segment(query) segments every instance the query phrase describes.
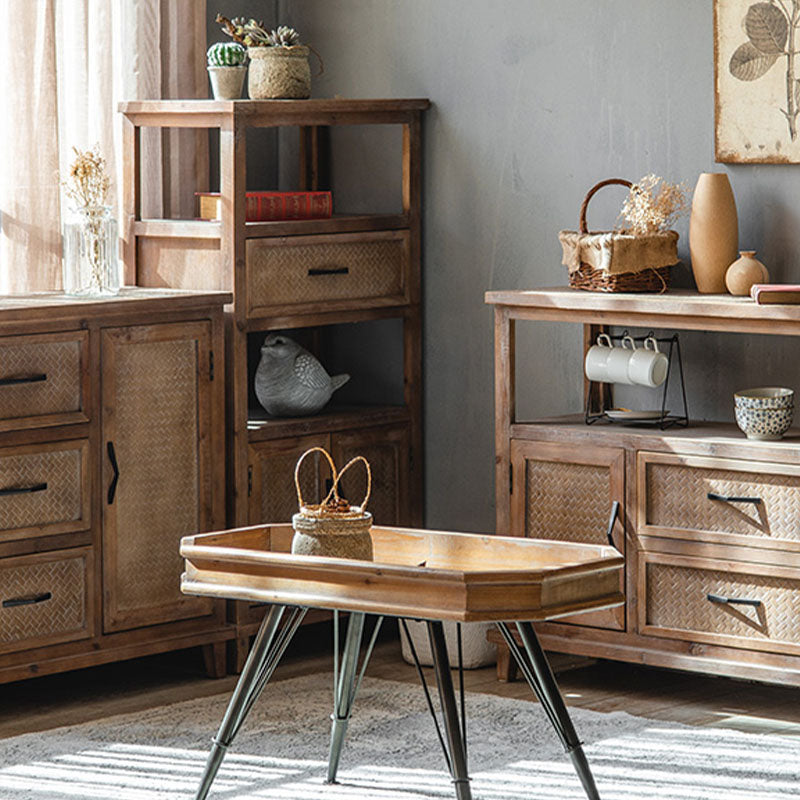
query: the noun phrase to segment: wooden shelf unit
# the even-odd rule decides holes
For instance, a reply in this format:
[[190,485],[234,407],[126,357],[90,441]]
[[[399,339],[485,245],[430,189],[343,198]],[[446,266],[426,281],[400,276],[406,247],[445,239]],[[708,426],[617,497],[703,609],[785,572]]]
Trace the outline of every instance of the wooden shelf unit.
[[[602,326],[795,335],[800,335],[800,306],[759,306],[745,298],[672,291],[662,295],[608,294],[558,288],[486,293],[486,302],[494,306],[495,328],[496,497],[498,533],[602,542],[612,501],[620,502],[620,515],[613,531],[614,544],[626,556],[625,609],[616,616],[579,615],[561,622],[539,625],[544,646],[557,651],[800,686],[800,623],[795,612],[800,592],[800,430],[792,429],[781,441],[767,442],[748,441],[733,423],[690,423],[690,427],[662,430],[653,426],[586,425],[582,415],[533,420],[515,418],[515,328],[517,321],[542,320],[583,323],[585,347],[591,344]],[[752,605],[722,604],[708,595],[759,601]],[[710,495],[759,498],[759,503],[721,500]],[[509,678],[507,659],[500,658],[501,678]]]
[[[378,462],[378,473],[385,473],[373,492],[373,510],[394,515],[388,519],[375,514],[378,524],[421,526],[423,505],[421,353],[421,195],[422,115],[431,103],[426,99],[314,99],[270,101],[146,101],[122,103],[124,153],[124,257],[128,282],[141,285],[232,291],[234,301],[226,308],[228,483],[228,526],[239,526],[263,522],[286,522],[288,518],[262,518],[265,513],[287,513],[289,506],[266,498],[261,506],[254,502],[254,472],[273,475],[281,491],[294,498],[290,464],[310,444],[324,444],[338,451],[340,456],[362,452]],[[248,407],[248,334],[393,319],[402,322],[402,406],[366,406],[345,411],[332,406],[316,416],[302,419],[265,419]],[[349,125],[396,125],[402,130],[400,211],[389,214],[335,214],[331,219],[245,222],[246,129],[296,126],[300,142],[299,190],[329,189],[325,127]],[[140,142],[142,127],[215,128],[219,130],[221,217],[219,221],[141,219]],[[240,641],[254,630],[251,615],[236,613]]]
[[[222,308],[231,295],[127,288],[117,297],[95,299],[45,293],[0,298],[0,645],[0,683],[167,651],[203,645],[210,673],[224,675],[226,642],[235,638],[235,628],[226,622],[224,603],[188,603],[180,591],[181,562],[177,550],[180,537],[197,528],[216,530],[225,521],[224,420],[224,328]],[[217,377],[211,368],[213,361],[220,367]]]

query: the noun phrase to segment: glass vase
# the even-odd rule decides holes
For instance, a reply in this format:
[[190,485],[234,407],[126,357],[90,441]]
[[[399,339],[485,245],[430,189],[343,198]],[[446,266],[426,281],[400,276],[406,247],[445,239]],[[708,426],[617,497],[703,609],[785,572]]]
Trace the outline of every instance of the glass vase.
[[116,295],[119,291],[121,282],[120,278],[119,247],[117,232],[117,222],[108,206],[89,206],[73,209],[70,216],[63,224],[63,291],[69,295],[92,296]]

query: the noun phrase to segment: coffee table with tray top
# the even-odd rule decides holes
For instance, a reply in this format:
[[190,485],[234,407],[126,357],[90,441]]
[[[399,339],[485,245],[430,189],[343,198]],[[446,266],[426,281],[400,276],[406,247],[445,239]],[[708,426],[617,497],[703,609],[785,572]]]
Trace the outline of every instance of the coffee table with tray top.
[[[373,526],[373,562],[291,554],[292,528],[288,525],[263,525],[183,538],[180,551],[187,561],[181,590],[188,594],[268,603],[271,607],[258,632],[213,744],[196,798],[205,799],[224,756],[246,716],[264,688],[309,607],[334,610],[336,626],[339,611],[350,611],[341,662],[338,656],[338,636],[334,636],[334,708],[327,780],[334,782],[353,703],[383,616],[426,620],[445,733],[437,729],[458,800],[471,800],[471,791],[467,771],[463,684],[460,680],[461,708],[457,706],[442,620],[495,622],[572,760],[589,800],[600,799],[593,777],[546,658],[531,622],[620,605],[625,601],[619,590],[624,558],[613,547],[508,537]],[[379,617],[358,670],[359,655],[367,614]],[[417,665],[430,711],[436,717],[421,668]],[[511,635],[511,623],[516,625],[527,659]]]

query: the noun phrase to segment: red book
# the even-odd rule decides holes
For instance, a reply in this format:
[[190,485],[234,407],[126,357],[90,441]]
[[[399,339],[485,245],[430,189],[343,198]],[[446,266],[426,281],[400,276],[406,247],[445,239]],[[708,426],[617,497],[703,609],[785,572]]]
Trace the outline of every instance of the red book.
[[[246,192],[245,206],[246,221],[271,221],[305,219],[325,219],[332,217],[332,196],[330,191],[279,192],[266,191]],[[217,220],[221,218],[221,198],[219,193],[196,192],[199,208],[198,218],[206,220]]]
[[758,304],[800,304],[800,285],[796,284],[754,284],[751,288],[750,293],[753,300]]

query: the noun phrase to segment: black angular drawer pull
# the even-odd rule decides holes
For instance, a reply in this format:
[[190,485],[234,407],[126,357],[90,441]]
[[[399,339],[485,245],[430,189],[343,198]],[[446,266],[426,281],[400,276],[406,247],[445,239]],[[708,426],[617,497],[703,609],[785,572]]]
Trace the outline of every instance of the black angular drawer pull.
[[37,594],[33,594],[9,599],[2,601],[2,607],[7,608],[28,605],[32,605],[47,601],[52,598],[52,594],[48,592]]
[[37,484],[29,486],[4,488],[0,489],[0,496],[4,496],[44,491],[48,488],[48,484],[46,482]]
[[309,268],[307,272],[308,276],[336,275],[341,274],[349,274],[349,267],[332,267],[330,268]]
[[763,602],[757,599],[727,597],[710,593],[706,596],[708,600],[715,603],[735,605],[746,605],[756,607],[761,605]]
[[4,378],[0,379],[0,386],[7,386],[31,383],[35,383],[45,381],[47,380],[47,375],[43,373],[39,373],[28,376]]
[[749,503],[757,505],[762,504],[762,499],[759,497],[731,496],[721,495],[710,491],[707,495],[708,500],[716,501],[738,503]]
[[109,505],[113,504],[116,491],[120,475],[113,442],[109,441],[107,444],[107,453],[113,472],[113,476],[108,489],[107,500],[107,504]]

